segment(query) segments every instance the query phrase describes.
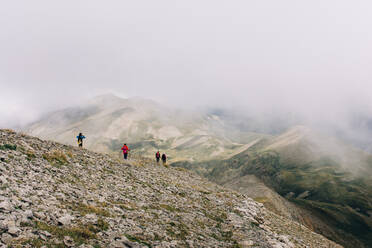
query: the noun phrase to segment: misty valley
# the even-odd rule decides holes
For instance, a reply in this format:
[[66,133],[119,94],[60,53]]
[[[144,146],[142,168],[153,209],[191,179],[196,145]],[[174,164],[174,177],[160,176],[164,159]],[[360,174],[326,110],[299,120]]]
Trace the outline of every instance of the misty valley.
[[361,146],[351,144],[345,139],[330,135],[307,126],[281,122],[273,130],[274,123],[267,121],[263,126],[261,120],[239,118],[220,111],[207,111],[173,110],[153,101],[139,98],[125,99],[112,95],[101,95],[79,106],[53,112],[24,128],[26,133],[46,139],[50,139],[75,146],[73,136],[82,129],[87,137],[86,147],[95,151],[107,153],[114,157],[120,158],[120,146],[125,142],[129,145],[132,154],[146,157],[151,159],[158,150],[167,153],[170,165],[175,168],[183,168],[194,172],[212,182],[247,195],[275,213],[302,224],[314,231],[346,247],[369,247],[372,243],[371,236],[372,185],[370,181],[372,174],[372,155]]

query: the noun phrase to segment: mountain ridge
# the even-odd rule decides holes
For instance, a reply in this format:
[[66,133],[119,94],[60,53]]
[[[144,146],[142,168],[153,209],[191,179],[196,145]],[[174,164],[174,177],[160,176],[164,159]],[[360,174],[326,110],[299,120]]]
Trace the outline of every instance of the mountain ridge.
[[82,131],[87,137],[85,145],[89,149],[117,154],[122,143],[130,143],[135,147],[141,149],[133,149],[134,151],[152,157],[158,149],[165,151],[170,159],[197,161],[209,159],[213,157],[225,158],[237,153],[247,144],[258,138],[266,136],[258,133],[236,131],[234,127],[228,125],[216,115],[184,110],[172,109],[161,105],[151,100],[136,98],[123,99],[113,95],[106,95],[97,97],[78,107],[66,109],[51,113],[38,121],[26,127],[24,132],[46,139],[51,139],[74,146],[75,136]]
[[53,246],[58,247],[249,247],[342,247],[296,223],[267,211],[262,205],[243,195],[211,183],[190,172],[180,169],[158,166],[145,159],[138,157],[124,163],[111,156],[36,138],[6,130],[0,130],[0,167],[1,173],[0,180],[3,185],[0,189],[0,246],[31,247]]
[[[267,207],[279,214],[290,217],[301,222],[314,230],[347,247],[367,247],[371,245],[372,222],[370,217],[372,212],[372,186],[369,179],[372,172],[371,164],[372,155],[344,144],[333,137],[322,136],[306,127],[295,127],[272,139],[262,140],[241,153],[229,159],[196,163],[180,162],[172,164],[174,166],[188,168],[216,183],[262,199]],[[269,188],[261,192],[261,196],[257,195],[260,191],[250,191],[247,177],[256,176],[259,180],[258,185],[263,184]],[[282,205],[282,198],[295,205],[294,212],[289,206],[288,211]],[[270,194],[271,190],[277,192],[280,197]],[[268,194],[271,195],[271,199],[264,196]],[[289,205],[284,201],[284,206]],[[307,217],[302,219],[302,215]]]

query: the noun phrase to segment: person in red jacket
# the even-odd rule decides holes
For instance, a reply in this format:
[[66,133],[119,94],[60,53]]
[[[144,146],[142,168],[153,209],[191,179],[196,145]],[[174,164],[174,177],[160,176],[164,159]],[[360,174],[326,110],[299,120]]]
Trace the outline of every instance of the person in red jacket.
[[128,156],[128,153],[130,150],[126,144],[125,143],[121,149],[123,151],[124,159],[126,160]]
[[156,157],[156,161],[159,165],[160,158],[161,156],[160,151],[158,151],[155,156]]

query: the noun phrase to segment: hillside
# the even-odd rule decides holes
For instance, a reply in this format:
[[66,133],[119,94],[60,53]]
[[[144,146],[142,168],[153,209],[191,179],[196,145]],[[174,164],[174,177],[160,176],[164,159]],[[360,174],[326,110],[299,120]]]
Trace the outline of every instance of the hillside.
[[[372,186],[370,179],[372,172],[371,164],[372,156],[365,152],[347,145],[332,137],[327,137],[308,128],[297,126],[274,138],[262,140],[243,152],[227,160],[214,160],[203,163],[177,163],[173,165],[192,169],[212,181],[259,199],[269,208],[284,216],[288,216],[301,222],[314,230],[347,247],[372,247],[372,223],[370,215],[372,211]],[[261,183],[280,194],[279,198],[267,189],[263,191],[259,189]],[[282,201],[286,197],[295,207],[288,207],[289,211],[281,210],[288,204]],[[252,181],[258,186],[257,190],[249,190],[253,175],[258,178]]]
[[0,130],[0,214],[0,247],[90,247],[273,247],[341,247],[334,243],[296,223],[267,211],[262,205],[241,194],[221,187],[209,182],[190,172],[181,169],[160,167],[145,159],[133,157],[128,163],[124,163],[110,156],[35,138],[7,130]]
[[81,131],[87,136],[86,147],[95,151],[118,154],[123,143],[128,143],[134,153],[152,157],[158,149],[167,153],[169,158],[174,161],[180,160],[199,161],[208,160],[214,158],[228,158],[246,149],[246,145],[257,139],[267,135],[255,133],[238,131],[233,126],[222,120],[216,115],[192,111],[187,111],[163,106],[153,101],[139,98],[123,99],[113,95],[103,95],[94,98],[80,106],[73,107],[48,114],[38,121],[25,128],[25,132],[31,135],[60,142],[65,144],[76,145],[76,135]]

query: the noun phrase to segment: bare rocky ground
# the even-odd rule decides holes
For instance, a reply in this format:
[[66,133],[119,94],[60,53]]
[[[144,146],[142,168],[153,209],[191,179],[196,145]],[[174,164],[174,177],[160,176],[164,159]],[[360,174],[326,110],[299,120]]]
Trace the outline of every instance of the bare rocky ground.
[[165,168],[143,158],[132,158],[126,163],[110,156],[35,138],[7,130],[0,130],[0,247],[193,247],[328,247],[341,247],[297,223],[266,210],[261,203],[256,202],[246,196],[211,183],[191,172],[174,168]]

